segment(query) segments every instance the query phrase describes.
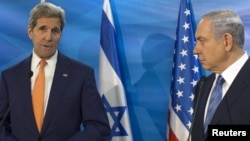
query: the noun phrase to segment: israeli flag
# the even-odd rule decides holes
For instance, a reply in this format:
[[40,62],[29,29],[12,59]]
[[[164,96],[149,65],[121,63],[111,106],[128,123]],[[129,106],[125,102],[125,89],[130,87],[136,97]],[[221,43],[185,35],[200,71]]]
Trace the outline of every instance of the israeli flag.
[[111,135],[108,141],[132,141],[132,134],[131,130],[128,110],[126,98],[123,84],[121,80],[121,76],[120,72],[118,52],[115,28],[111,9],[109,0],[104,0],[102,15],[101,28],[100,43],[99,78],[99,83],[98,88],[102,99],[108,114],[111,130]]

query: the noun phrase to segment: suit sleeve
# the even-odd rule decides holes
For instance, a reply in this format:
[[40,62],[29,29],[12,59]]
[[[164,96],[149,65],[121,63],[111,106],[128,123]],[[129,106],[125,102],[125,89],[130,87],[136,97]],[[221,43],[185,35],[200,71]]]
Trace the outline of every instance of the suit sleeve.
[[110,134],[110,128],[106,110],[103,104],[100,96],[97,89],[93,69],[89,69],[84,85],[82,89],[81,106],[82,117],[82,121],[84,128],[83,132],[79,132],[69,139],[69,141],[107,141],[108,138]]
[[3,73],[2,74],[0,80],[0,141],[17,141],[13,135],[12,135],[11,131],[10,122],[10,118],[8,112],[9,105],[8,100],[8,94],[6,86],[6,82],[4,78]]

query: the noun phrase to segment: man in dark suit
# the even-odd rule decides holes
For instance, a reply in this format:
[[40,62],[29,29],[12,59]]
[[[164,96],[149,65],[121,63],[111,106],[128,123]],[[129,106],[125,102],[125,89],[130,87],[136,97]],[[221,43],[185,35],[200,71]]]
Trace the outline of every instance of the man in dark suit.
[[194,116],[193,128],[191,134],[192,141],[204,141],[208,139],[208,134],[207,125],[205,125],[207,118],[212,112],[209,112],[209,102],[212,95],[212,91],[215,86],[215,82],[220,75],[224,78],[224,82],[221,87],[222,96],[219,98],[215,98],[216,100],[221,99],[218,103],[218,105],[213,114],[210,121],[207,123],[210,125],[233,125],[250,124],[250,110],[245,110],[250,108],[249,98],[250,100],[250,61],[247,52],[243,50],[244,44],[244,26],[239,16],[231,10],[216,10],[208,13],[204,15],[199,23],[195,34],[197,42],[193,52],[197,55],[204,69],[208,70],[212,72],[204,81],[200,81],[197,85],[197,89],[196,93],[195,102],[196,112]]
[[[30,56],[14,66],[7,69],[2,72],[0,86],[0,141],[87,141],[106,141],[110,133],[110,129],[106,111],[96,87],[96,82],[94,76],[94,71],[91,67],[70,58],[62,54],[57,48],[65,22],[65,14],[63,9],[51,3],[44,2],[34,7],[30,14],[28,29],[28,34],[34,45],[33,52]],[[38,103],[32,100],[34,95],[32,92],[34,88],[36,78],[39,72],[40,60],[46,60],[44,71],[45,73],[45,88],[43,106],[42,105],[43,113],[41,130],[36,122],[34,105]]]

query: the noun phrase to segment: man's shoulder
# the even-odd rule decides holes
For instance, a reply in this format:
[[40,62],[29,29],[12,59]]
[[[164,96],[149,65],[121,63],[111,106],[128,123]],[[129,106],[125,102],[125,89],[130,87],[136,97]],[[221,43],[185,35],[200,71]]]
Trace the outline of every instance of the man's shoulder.
[[71,65],[71,67],[75,67],[85,69],[93,69],[92,67],[84,62],[68,56],[62,53],[59,53],[58,60],[58,61],[62,61],[62,63],[67,63]]
[[22,60],[8,67],[1,72],[2,74],[3,75],[15,77],[19,75],[23,75],[25,74],[29,75],[30,71],[31,72],[30,68],[31,64],[31,60],[30,57],[27,57]]
[[29,57],[31,56],[27,57],[23,59],[22,60],[15,63],[4,70],[2,71],[12,71],[18,69],[16,70],[28,67],[30,68],[31,58]]

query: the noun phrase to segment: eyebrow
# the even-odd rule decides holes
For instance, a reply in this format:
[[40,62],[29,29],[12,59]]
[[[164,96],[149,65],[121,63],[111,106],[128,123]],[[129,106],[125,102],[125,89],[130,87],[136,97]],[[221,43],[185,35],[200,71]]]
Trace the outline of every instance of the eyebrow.
[[200,36],[195,39],[198,40],[207,39],[201,36]]

